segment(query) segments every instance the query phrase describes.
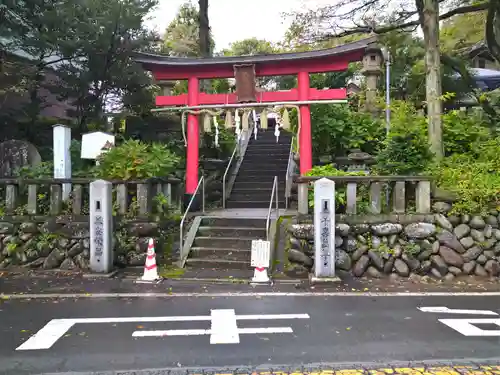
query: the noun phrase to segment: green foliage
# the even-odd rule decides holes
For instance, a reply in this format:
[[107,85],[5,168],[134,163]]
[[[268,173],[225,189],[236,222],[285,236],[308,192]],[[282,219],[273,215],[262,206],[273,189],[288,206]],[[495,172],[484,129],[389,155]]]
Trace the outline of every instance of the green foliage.
[[313,150],[314,157],[327,156],[341,156],[346,155],[349,149],[358,148],[365,152],[372,154],[376,153],[380,148],[385,137],[385,125],[379,120],[366,113],[357,112],[350,110],[347,106],[339,105],[313,105],[311,107]]
[[377,164],[375,169],[377,173],[382,174],[408,175],[421,173],[425,169],[432,158],[427,141],[427,131],[426,133],[427,121],[425,117],[418,115],[414,107],[410,104],[406,102],[396,102],[391,107],[391,126],[389,135],[385,142],[385,148],[376,156]]
[[136,180],[158,177],[166,177],[173,173],[180,161],[180,158],[169,150],[166,146],[158,143],[149,144],[134,140],[128,140],[111,149],[100,157],[99,164],[96,169],[97,175],[102,178],[111,179]]
[[[419,115],[413,105],[407,102],[397,101],[391,107],[391,128],[389,136],[385,143],[385,148],[377,155],[377,172],[384,174],[419,174],[427,168],[432,159],[428,146],[427,119],[424,115]],[[488,140],[491,134],[487,123],[479,117],[459,111],[450,111],[442,116],[443,126],[443,140],[446,157],[456,154],[468,154],[475,155],[474,146]]]
[[491,135],[487,125],[480,117],[472,114],[454,110],[449,112],[442,116],[443,122],[443,140],[445,152],[445,155],[471,153],[475,144],[487,141]]
[[429,166],[429,172],[435,179],[436,184],[442,189],[454,193],[458,197],[458,201],[453,203],[453,213],[473,213],[475,214],[484,213],[491,208],[500,209],[500,162],[498,156],[500,153],[500,138],[495,138],[483,143],[475,144],[471,154],[455,154],[445,159],[439,164]]
[[[40,1],[23,1],[7,0],[7,22],[2,22],[0,34],[8,42],[1,46],[3,51],[17,55],[27,56],[31,60],[27,67],[18,70],[20,75],[14,82],[14,86],[21,86],[18,82],[24,82],[23,87],[28,93],[30,99],[24,108],[19,108],[16,117],[27,117],[31,125],[35,123],[45,104],[41,93],[46,89],[68,104],[68,112],[78,126],[78,131],[86,131],[86,124],[99,122],[104,118],[105,102],[108,106],[116,102],[109,97],[127,97],[131,92],[139,94],[142,89],[151,85],[151,80],[141,67],[132,61],[132,54],[139,50],[151,50],[157,36],[143,26],[143,19],[156,4],[156,0],[114,0],[104,1],[82,0],[77,3],[52,0]],[[48,80],[43,79],[49,68],[56,76]],[[116,103],[117,108],[111,110],[120,109],[121,103]],[[132,105],[127,99],[127,106]]]
[[[366,172],[346,172],[335,168],[332,164],[314,167],[305,175],[308,176],[322,177],[341,176],[365,176]],[[336,210],[339,212],[343,212],[344,207],[346,203],[346,188],[343,186],[336,186],[335,191]],[[360,185],[358,191],[357,198],[359,211],[363,211],[367,206],[367,202],[363,201],[363,197],[365,196],[367,191],[365,185]],[[314,193],[313,189],[309,189],[308,199],[310,208],[314,206]]]

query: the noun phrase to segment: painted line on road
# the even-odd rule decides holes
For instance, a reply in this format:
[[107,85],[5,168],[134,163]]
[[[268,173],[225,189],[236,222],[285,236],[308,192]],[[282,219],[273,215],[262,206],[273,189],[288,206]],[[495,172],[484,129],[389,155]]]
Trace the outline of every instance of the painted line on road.
[[[496,337],[500,336],[500,319],[439,319],[440,322],[444,324],[465,336],[486,337]],[[484,330],[476,326],[475,324],[488,324],[497,325],[499,329],[495,330]]]
[[[165,330],[143,331],[134,331],[132,335],[134,337],[150,337],[173,336],[187,336],[208,335],[212,335],[212,330],[208,329],[205,330],[201,329],[186,329],[184,330]],[[260,334],[283,333],[293,333],[292,327],[261,327],[259,328],[241,328],[237,329],[238,334]],[[211,344],[224,344],[228,342],[211,342]]]
[[418,307],[417,309],[423,312],[438,313],[455,314],[459,314],[466,315],[464,314],[477,315],[485,315],[496,316],[500,314],[490,310],[482,310],[460,309],[452,309],[442,306],[436,306],[434,307]]
[[17,350],[25,350],[48,349],[74,325],[74,323],[72,320],[62,319],[52,320],[48,323],[40,330],[34,335],[16,349]]
[[358,292],[255,292],[240,292],[192,293],[54,293],[26,294],[0,294],[0,300],[19,299],[51,299],[74,298],[88,298],[92,299],[107,298],[170,298],[189,297],[193,298],[202,297],[302,297],[431,297],[435,296],[448,297],[484,297],[489,296],[496,297],[500,296],[500,292],[367,292],[362,291]]
[[[53,319],[21,345],[15,350],[30,350],[49,349],[76,324],[128,323],[167,322],[210,321],[212,322],[210,333],[211,337],[211,344],[220,344],[239,343],[239,333],[252,333],[253,331],[246,329],[239,329],[236,324],[237,320],[270,320],[293,319],[308,319],[311,317],[307,314],[273,314],[251,315],[236,315],[234,310],[230,309],[213,309],[210,316],[173,316],[139,317],[118,317],[94,318]],[[173,330],[169,332],[178,332],[177,337],[181,332],[192,331],[191,335],[197,334],[198,335],[205,334],[206,330]],[[275,333],[289,332],[284,328],[276,328],[283,331],[281,331]],[[260,332],[254,328],[255,333],[264,333],[264,331]],[[146,331],[135,331],[134,333],[141,332]]]
[[234,309],[221,309],[215,310],[214,308],[211,312],[211,329],[210,344],[234,344],[240,342],[235,311]]

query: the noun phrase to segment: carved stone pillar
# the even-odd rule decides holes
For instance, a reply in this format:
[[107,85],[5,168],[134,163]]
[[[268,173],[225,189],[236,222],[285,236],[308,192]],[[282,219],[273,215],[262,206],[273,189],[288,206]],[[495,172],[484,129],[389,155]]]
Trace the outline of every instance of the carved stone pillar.
[[366,79],[366,98],[364,106],[365,110],[374,114],[378,112],[376,100],[378,79],[382,73],[383,55],[379,46],[374,45],[367,48],[364,56],[362,60],[363,66],[362,72]]

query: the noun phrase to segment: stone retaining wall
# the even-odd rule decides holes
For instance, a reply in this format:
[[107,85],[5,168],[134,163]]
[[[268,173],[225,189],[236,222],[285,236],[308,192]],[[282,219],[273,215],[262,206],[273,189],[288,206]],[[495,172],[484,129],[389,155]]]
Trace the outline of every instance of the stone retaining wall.
[[[336,248],[336,269],[351,272],[355,277],[367,276],[377,278],[392,274],[396,277],[408,277],[431,276],[436,278],[450,280],[459,275],[500,276],[500,211],[492,211],[486,216],[446,216],[449,207],[435,203],[434,208],[442,213],[427,215],[395,215],[355,216],[337,215],[335,244]],[[311,216],[293,221],[287,228],[289,233],[288,260],[298,268],[304,267],[311,271],[314,263],[314,227]]]
[[[51,218],[28,218],[16,217],[0,219],[0,269],[15,266],[21,266],[36,269],[88,270],[90,254],[90,240],[88,216],[76,217],[59,216]],[[140,266],[144,265],[148,241],[151,237],[155,239],[157,252],[160,262],[165,255],[171,254],[174,241],[177,237],[172,234],[173,229],[177,229],[177,222],[173,221],[160,223],[143,221],[124,221],[115,223],[115,231],[113,239],[115,262],[116,266]]]

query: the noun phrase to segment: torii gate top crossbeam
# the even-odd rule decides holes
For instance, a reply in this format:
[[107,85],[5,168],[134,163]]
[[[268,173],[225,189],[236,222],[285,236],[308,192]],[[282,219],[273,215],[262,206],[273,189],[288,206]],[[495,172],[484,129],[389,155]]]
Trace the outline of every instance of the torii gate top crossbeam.
[[206,58],[179,58],[161,55],[138,53],[134,60],[141,63],[145,69],[152,72],[156,80],[180,80],[195,77],[200,79],[223,78],[229,78],[234,77],[234,65],[241,64],[255,64],[255,76],[268,76],[291,75],[301,72],[316,73],[345,70],[350,62],[361,60],[367,49],[375,45],[377,40],[376,36],[332,48],[314,51],[250,56],[229,56]]

